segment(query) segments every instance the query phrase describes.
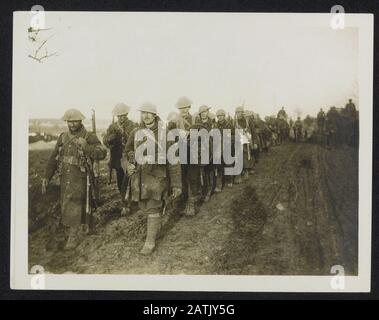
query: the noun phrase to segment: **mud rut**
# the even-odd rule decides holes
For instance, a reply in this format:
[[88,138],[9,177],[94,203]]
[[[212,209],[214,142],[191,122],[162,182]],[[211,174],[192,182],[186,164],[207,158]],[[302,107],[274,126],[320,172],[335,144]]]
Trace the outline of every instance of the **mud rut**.
[[357,274],[357,236],[358,232],[357,203],[357,152],[351,149],[328,150],[312,144],[295,144],[289,143],[272,149],[269,153],[263,154],[256,168],[256,172],[240,185],[224,189],[222,193],[214,195],[210,202],[202,205],[197,216],[189,218],[182,215],[181,210],[177,208],[166,215],[163,234],[154,253],[149,257],[139,256],[138,251],[142,247],[146,231],[145,217],[138,211],[126,218],[116,218],[119,202],[114,201],[115,189],[105,191],[105,200],[110,200],[98,211],[107,212],[107,219],[103,221],[96,234],[86,237],[75,251],[52,253],[43,251],[44,244],[48,239],[47,229],[41,229],[29,237],[30,265],[37,264],[43,265],[48,272],[61,273],[168,274],[329,274],[332,265],[342,264],[346,273]]

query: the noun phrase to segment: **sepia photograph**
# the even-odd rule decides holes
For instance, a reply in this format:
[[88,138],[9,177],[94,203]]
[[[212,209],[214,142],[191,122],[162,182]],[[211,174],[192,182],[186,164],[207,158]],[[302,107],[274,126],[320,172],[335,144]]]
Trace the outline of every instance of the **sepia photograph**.
[[15,288],[30,289],[260,291],[370,291],[372,102],[373,16],[366,14],[335,14],[98,12],[49,12],[36,5],[30,12],[15,12],[13,18],[12,228],[11,284]]

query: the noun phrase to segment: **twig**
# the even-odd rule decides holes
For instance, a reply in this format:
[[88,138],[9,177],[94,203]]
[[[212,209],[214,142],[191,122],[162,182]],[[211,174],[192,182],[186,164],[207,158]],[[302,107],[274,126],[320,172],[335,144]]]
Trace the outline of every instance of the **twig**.
[[55,52],[49,55],[46,55],[39,58],[36,57],[29,54],[28,57],[29,57],[41,63],[43,59],[44,59],[48,58],[52,56],[56,56],[58,55],[57,52]]

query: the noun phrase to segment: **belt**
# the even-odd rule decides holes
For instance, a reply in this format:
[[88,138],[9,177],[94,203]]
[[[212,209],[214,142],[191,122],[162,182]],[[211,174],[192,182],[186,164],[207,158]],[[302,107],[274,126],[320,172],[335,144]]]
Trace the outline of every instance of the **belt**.
[[74,156],[69,156],[63,155],[61,159],[63,163],[65,163],[73,165],[80,166],[80,162],[78,158]]

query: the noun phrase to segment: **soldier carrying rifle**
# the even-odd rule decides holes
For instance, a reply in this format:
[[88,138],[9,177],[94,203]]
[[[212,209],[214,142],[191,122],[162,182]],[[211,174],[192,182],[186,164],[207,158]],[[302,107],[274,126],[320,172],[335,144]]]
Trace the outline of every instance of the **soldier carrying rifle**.
[[130,107],[123,103],[118,103],[114,108],[112,112],[113,118],[117,117],[117,122],[113,120],[111,125],[108,128],[103,139],[103,142],[106,147],[110,149],[110,159],[108,164],[109,168],[109,179],[108,184],[112,184],[112,174],[114,169],[116,172],[117,185],[123,201],[123,208],[121,212],[121,216],[127,215],[130,211],[130,204],[124,200],[125,198],[126,187],[128,184],[128,178],[121,164],[121,159],[128,139],[131,133],[137,126],[134,122],[128,119],[128,115],[130,111]]
[[97,138],[96,134],[87,131],[81,122],[85,118],[81,112],[75,109],[69,109],[64,113],[63,120],[67,122],[68,130],[60,135],[48,162],[42,183],[42,194],[46,194],[46,189],[50,180],[57,171],[60,177],[61,199],[61,210],[58,225],[59,230],[64,230],[66,237],[65,249],[73,249],[78,245],[80,240],[88,231],[88,227],[91,222],[92,214],[95,204],[93,162],[97,160],[103,160],[106,156],[106,149]]

